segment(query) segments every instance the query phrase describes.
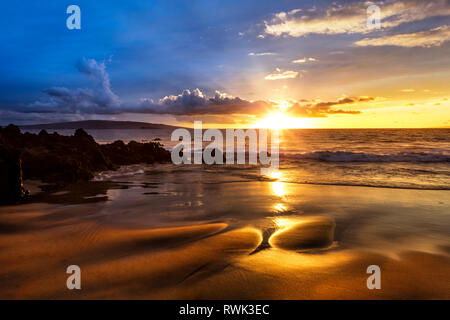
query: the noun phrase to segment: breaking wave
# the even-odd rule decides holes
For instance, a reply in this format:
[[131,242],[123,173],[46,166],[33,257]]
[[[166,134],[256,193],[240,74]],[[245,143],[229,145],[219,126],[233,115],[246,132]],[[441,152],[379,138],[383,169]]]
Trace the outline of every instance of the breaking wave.
[[411,152],[404,152],[393,154],[378,154],[359,152],[331,151],[317,151],[313,152],[292,154],[280,154],[280,158],[312,160],[330,162],[450,162],[450,155],[441,153]]

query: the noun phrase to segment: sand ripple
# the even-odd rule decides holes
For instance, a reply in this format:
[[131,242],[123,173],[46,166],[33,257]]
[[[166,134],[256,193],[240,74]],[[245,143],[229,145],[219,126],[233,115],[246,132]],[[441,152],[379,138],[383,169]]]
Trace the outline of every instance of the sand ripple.
[[269,239],[269,243],[272,247],[289,250],[297,250],[328,247],[333,243],[335,223],[332,219],[321,217],[316,217],[312,218],[282,218],[274,219],[279,228]]

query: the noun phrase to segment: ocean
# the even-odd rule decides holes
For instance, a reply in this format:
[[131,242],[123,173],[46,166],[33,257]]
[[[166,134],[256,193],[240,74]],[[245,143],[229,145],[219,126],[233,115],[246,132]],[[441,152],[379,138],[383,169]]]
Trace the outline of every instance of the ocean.
[[[280,169],[282,180],[286,182],[304,184],[360,186],[417,189],[450,190],[450,129],[289,129],[279,131]],[[106,143],[118,140],[129,141],[133,140],[141,142],[151,141],[158,138],[166,148],[171,149],[178,143],[170,140],[171,130],[154,129],[156,130],[86,130],[100,143]],[[231,175],[258,180],[263,179],[257,166],[236,165],[209,165],[207,169],[219,173],[227,173]],[[125,168],[111,175],[127,174],[128,175],[139,174],[145,170],[134,166],[128,170]],[[61,134],[68,135],[73,134],[74,130],[57,130]],[[197,166],[184,165],[183,170],[198,170]]]

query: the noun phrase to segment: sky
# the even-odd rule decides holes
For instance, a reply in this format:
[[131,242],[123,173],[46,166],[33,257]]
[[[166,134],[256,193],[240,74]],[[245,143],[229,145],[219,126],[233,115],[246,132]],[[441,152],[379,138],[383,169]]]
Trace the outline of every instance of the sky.
[[[28,124],[91,119],[126,120],[193,126],[194,120],[202,120],[205,127],[238,127],[359,128],[450,127],[450,0],[354,1],[268,1],[264,0],[152,1],[129,0],[125,1],[27,1],[4,2],[0,9],[0,126],[10,123]],[[73,3],[81,8],[81,29],[68,29],[66,8]],[[370,5],[376,5],[380,14],[380,28],[374,28],[372,11],[366,12]]]

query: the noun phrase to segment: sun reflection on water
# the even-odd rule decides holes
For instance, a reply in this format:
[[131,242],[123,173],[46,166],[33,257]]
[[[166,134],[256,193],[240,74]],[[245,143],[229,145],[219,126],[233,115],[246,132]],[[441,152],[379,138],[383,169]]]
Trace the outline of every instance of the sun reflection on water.
[[280,171],[274,171],[270,172],[269,176],[273,179],[281,179],[282,177],[282,172]]

